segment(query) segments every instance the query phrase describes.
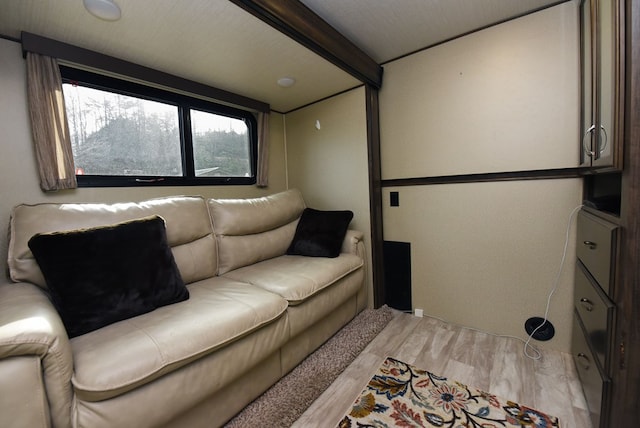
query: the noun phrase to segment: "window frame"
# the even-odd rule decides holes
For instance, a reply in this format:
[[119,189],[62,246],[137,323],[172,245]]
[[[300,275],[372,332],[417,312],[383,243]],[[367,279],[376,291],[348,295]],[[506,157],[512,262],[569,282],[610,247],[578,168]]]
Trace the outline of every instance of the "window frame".
[[[258,142],[257,121],[255,115],[249,111],[236,108],[192,96],[182,94],[168,90],[150,86],[71,67],[60,64],[62,83],[76,84],[95,89],[173,105],[178,108],[179,129],[183,174],[182,176],[160,176],[138,175],[125,176],[80,174],[76,176],[79,187],[133,187],[156,186],[189,186],[212,185],[254,185],[257,181],[257,164]],[[195,175],[194,151],[190,120],[190,109],[197,110],[243,120],[247,126],[251,175],[247,177],[225,176],[213,176],[199,177]]]

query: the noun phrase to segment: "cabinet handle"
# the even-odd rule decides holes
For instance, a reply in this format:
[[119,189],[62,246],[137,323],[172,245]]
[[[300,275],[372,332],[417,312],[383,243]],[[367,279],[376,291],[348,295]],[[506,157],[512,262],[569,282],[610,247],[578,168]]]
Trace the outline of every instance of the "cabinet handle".
[[601,144],[598,148],[598,158],[600,154],[602,154],[607,146],[608,140],[608,136],[605,128],[601,124],[601,134],[603,134],[605,139],[601,140]]
[[134,180],[138,183],[152,183],[164,181],[164,178],[160,177],[162,178],[158,178],[144,179],[137,178]]
[[601,124],[601,132],[604,136],[601,145],[592,150],[592,147],[588,147],[587,143],[591,140],[585,140],[587,136],[591,134],[595,129],[595,125],[591,125],[587,130],[583,136],[582,143],[585,154],[590,157],[594,157],[598,158],[604,151],[607,145],[608,141],[608,135],[605,128]]
[[589,312],[593,311],[593,302],[586,298],[581,298],[580,301],[581,305],[585,308],[585,310]]
[[583,368],[584,370],[588,370],[590,367],[590,361],[586,354],[580,352],[580,353],[577,354],[577,359],[583,361]]
[[586,143],[590,143],[590,140],[585,140],[586,137],[592,133],[595,129],[595,125],[591,125],[587,130],[583,136],[582,142],[583,148],[584,151],[587,156],[592,157],[595,155],[595,152],[591,150],[591,145],[589,145],[588,147]]
[[583,244],[589,247],[589,249],[593,250],[596,249],[597,245],[597,243],[596,242],[585,240],[587,241],[583,241]]

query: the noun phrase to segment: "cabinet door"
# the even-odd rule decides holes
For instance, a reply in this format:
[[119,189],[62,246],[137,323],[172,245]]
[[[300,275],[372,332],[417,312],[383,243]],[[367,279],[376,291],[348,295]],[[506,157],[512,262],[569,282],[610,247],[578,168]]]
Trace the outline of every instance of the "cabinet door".
[[599,428],[607,425],[608,413],[609,406],[608,401],[611,383],[610,378],[603,373],[591,351],[584,333],[579,317],[576,313],[574,317],[572,337],[572,349],[573,357],[590,413],[593,428]]
[[595,145],[595,132],[594,111],[593,107],[595,103],[594,97],[596,92],[595,90],[594,67],[595,63],[593,54],[594,46],[595,29],[592,21],[593,17],[593,3],[589,0],[581,0],[580,7],[580,40],[581,52],[580,56],[581,64],[581,123],[580,134],[582,138],[580,146],[580,166],[587,167],[591,167],[593,148]]
[[615,306],[592,279],[586,271],[579,261],[576,266],[575,275],[575,298],[574,296],[575,309],[581,320],[583,325],[585,335],[590,343],[594,357],[598,359],[600,365],[605,373],[609,373],[611,361],[612,341],[612,334],[614,319]]
[[593,132],[592,166],[601,167],[611,166],[618,169],[622,168],[621,150],[619,142],[622,137],[621,120],[621,87],[622,83],[621,74],[620,51],[621,47],[620,30],[621,8],[618,0],[598,0],[596,8],[597,17],[595,50],[596,56],[596,91],[594,101],[595,125],[599,132]]
[[612,296],[613,292],[611,285],[613,284],[613,278],[615,274],[614,269],[616,263],[617,243],[619,229],[618,225],[603,220],[584,211],[580,211],[577,218],[577,234],[576,255],[589,271],[596,280],[607,295]]
[[622,40],[624,11],[620,0],[582,0],[580,4],[581,88],[581,119],[580,166],[589,167],[622,169],[622,153],[621,144],[623,128],[623,92],[624,87],[622,56],[623,44]]

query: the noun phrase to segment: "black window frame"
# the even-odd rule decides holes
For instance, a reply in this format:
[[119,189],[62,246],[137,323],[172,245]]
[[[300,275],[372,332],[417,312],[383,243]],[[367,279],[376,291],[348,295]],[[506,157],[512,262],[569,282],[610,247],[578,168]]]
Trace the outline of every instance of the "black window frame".
[[[199,98],[178,93],[76,68],[59,65],[63,83],[76,84],[86,87],[163,103],[173,105],[178,108],[183,176],[159,176],[137,175],[126,176],[100,175],[76,175],[78,187],[133,187],[156,186],[190,186],[213,185],[255,185],[257,181],[257,152],[258,148],[257,125],[256,117],[251,112]],[[249,148],[251,175],[247,177],[229,176],[195,176],[194,152],[190,122],[190,109],[197,110],[243,120],[247,126],[249,141]]]

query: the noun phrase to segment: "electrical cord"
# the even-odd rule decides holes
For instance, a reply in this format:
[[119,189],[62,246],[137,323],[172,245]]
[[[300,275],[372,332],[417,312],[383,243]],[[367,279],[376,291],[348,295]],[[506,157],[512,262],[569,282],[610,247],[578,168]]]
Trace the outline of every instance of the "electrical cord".
[[[540,351],[535,346],[530,344],[533,337],[540,328],[546,324],[551,303],[551,299],[559,287],[559,280],[563,270],[566,258],[567,251],[571,228],[573,223],[573,220],[578,211],[584,206],[580,205],[573,209],[569,217],[565,235],[565,241],[563,251],[563,253],[557,274],[555,278],[554,285],[548,296],[544,315],[543,322],[530,333],[527,340],[525,342],[523,350],[524,354],[529,358],[535,360],[539,360],[542,356]],[[534,350],[533,355],[529,355],[529,349]]]
[[[524,343],[526,343],[525,339],[522,339],[521,337],[510,335],[495,333],[490,332],[475,328],[454,323],[453,323],[442,318],[437,317],[432,315],[424,314],[424,317],[435,319],[444,323],[452,325],[458,328],[462,328],[468,330],[493,336],[498,337],[509,338],[518,340]],[[532,346],[534,345],[529,345]]]

